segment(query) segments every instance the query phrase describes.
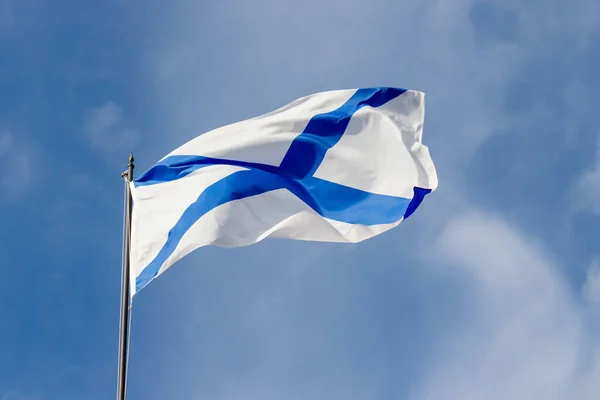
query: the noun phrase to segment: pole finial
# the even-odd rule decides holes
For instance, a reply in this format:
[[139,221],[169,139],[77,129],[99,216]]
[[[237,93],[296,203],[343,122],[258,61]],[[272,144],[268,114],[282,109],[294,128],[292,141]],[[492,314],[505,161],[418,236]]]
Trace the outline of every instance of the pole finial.
[[123,172],[121,176],[126,180],[129,181],[133,180],[134,159],[133,153],[131,152],[130,151],[128,158],[128,166],[127,170]]

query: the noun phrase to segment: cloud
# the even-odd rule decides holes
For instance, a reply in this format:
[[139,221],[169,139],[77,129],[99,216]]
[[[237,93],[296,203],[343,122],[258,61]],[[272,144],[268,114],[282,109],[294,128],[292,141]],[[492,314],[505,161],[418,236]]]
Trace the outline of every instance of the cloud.
[[11,28],[14,22],[13,9],[13,0],[0,0],[0,31],[5,30]]
[[83,131],[85,137],[92,150],[105,154],[112,154],[118,152],[123,152],[132,150],[139,142],[141,138],[139,133],[128,125],[124,117],[123,108],[117,104],[109,101],[103,105],[89,111],[84,122]]
[[588,270],[587,275],[586,281],[583,288],[583,292],[584,296],[590,303],[595,304],[600,304],[600,261],[596,260],[591,265]]
[[27,139],[23,137],[18,137],[6,128],[0,128],[0,201],[8,203],[14,203],[19,201],[31,191],[35,189],[34,183],[39,179],[40,169],[40,157],[35,145]]
[[19,392],[20,391],[11,390],[6,392],[0,398],[0,400],[41,400],[41,398],[37,396],[34,397],[30,396],[26,396]]
[[39,15],[41,0],[0,0],[0,33],[19,28],[32,26]]
[[598,148],[596,153],[596,157],[592,165],[580,173],[571,189],[571,197],[573,201],[573,210],[577,212],[589,212],[600,215],[600,137],[599,135]]
[[437,267],[453,268],[464,275],[464,290],[470,294],[468,308],[472,311],[469,318],[444,334],[436,346],[432,362],[413,398],[421,400],[437,399],[460,400],[482,399],[493,400],[565,399],[592,400],[600,389],[600,362],[596,345],[600,344],[586,328],[585,315],[559,273],[550,254],[537,242],[497,216],[485,212],[466,213],[448,221],[436,244]]

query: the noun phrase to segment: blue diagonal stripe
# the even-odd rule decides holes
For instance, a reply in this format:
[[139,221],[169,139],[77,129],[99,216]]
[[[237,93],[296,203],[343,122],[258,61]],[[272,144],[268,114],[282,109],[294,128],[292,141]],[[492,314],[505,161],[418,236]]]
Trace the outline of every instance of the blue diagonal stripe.
[[187,208],[173,228],[169,231],[167,241],[153,260],[136,279],[136,290],[140,290],[153,278],[157,275],[162,265],[174,251],[186,232],[204,215],[219,206],[238,199],[242,199],[279,189],[287,189],[323,217],[352,224],[375,225],[396,222],[404,216],[411,200],[405,198],[375,194],[352,188],[313,177],[309,177],[299,180],[258,169],[252,169],[236,172],[206,188],[194,203]]
[[303,131],[292,143],[280,166],[285,172],[299,178],[313,175],[323,160],[327,151],[341,139],[352,117],[357,111],[366,106],[379,107],[394,99],[404,93],[407,89],[391,88],[370,88],[358,89],[349,100],[336,110],[314,116],[309,122]]
[[135,181],[135,186],[144,186],[173,181],[180,179],[201,168],[213,165],[225,165],[243,167],[251,169],[260,169],[269,172],[276,173],[280,173],[279,168],[274,166],[270,165],[241,161],[190,155],[176,155],[167,157],[155,165]]
[[150,185],[179,179],[200,168],[210,165],[230,165],[261,169],[300,178],[314,174],[324,158],[327,151],[337,143],[343,135],[353,115],[364,106],[379,107],[383,105],[404,93],[407,89],[391,88],[370,88],[357,90],[340,108],[328,113],[319,114],[311,118],[304,130],[292,143],[279,167],[255,163],[198,156],[179,155],[167,157],[155,165],[134,182],[136,186]]

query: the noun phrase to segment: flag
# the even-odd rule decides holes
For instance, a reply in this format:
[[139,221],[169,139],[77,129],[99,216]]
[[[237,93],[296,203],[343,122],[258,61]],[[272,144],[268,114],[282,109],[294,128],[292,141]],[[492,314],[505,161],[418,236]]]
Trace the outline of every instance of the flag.
[[202,246],[234,247],[251,245],[268,237],[312,241],[356,243],[390,230],[413,213],[426,195],[437,188],[437,175],[427,147],[421,143],[424,118],[424,94],[418,91],[387,87],[329,91],[309,95],[267,114],[212,130],[193,139],[170,153],[130,184],[133,201],[130,264],[131,292],[132,296],[181,258]]

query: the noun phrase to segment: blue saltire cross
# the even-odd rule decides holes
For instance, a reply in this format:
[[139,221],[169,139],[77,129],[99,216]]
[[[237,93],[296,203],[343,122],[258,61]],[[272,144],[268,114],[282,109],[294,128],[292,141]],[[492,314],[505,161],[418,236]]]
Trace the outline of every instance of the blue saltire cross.
[[150,185],[179,179],[200,168],[212,165],[228,165],[244,167],[248,170],[235,172],[206,188],[194,203],[187,208],[168,235],[167,241],[153,260],[136,279],[136,292],[142,288],[157,275],[162,265],[174,251],[184,235],[196,221],[214,208],[232,201],[280,189],[287,189],[303,201],[316,212],[325,218],[352,224],[374,225],[392,223],[411,215],[431,189],[415,187],[413,199],[376,194],[320,179],[313,176],[323,160],[328,149],[332,148],[342,137],[353,115],[364,106],[379,107],[401,95],[406,89],[388,88],[366,88],[357,90],[349,100],[336,110],[314,116],[300,135],[295,138],[279,166],[198,156],[170,156],[158,163],[134,182],[135,186]]

